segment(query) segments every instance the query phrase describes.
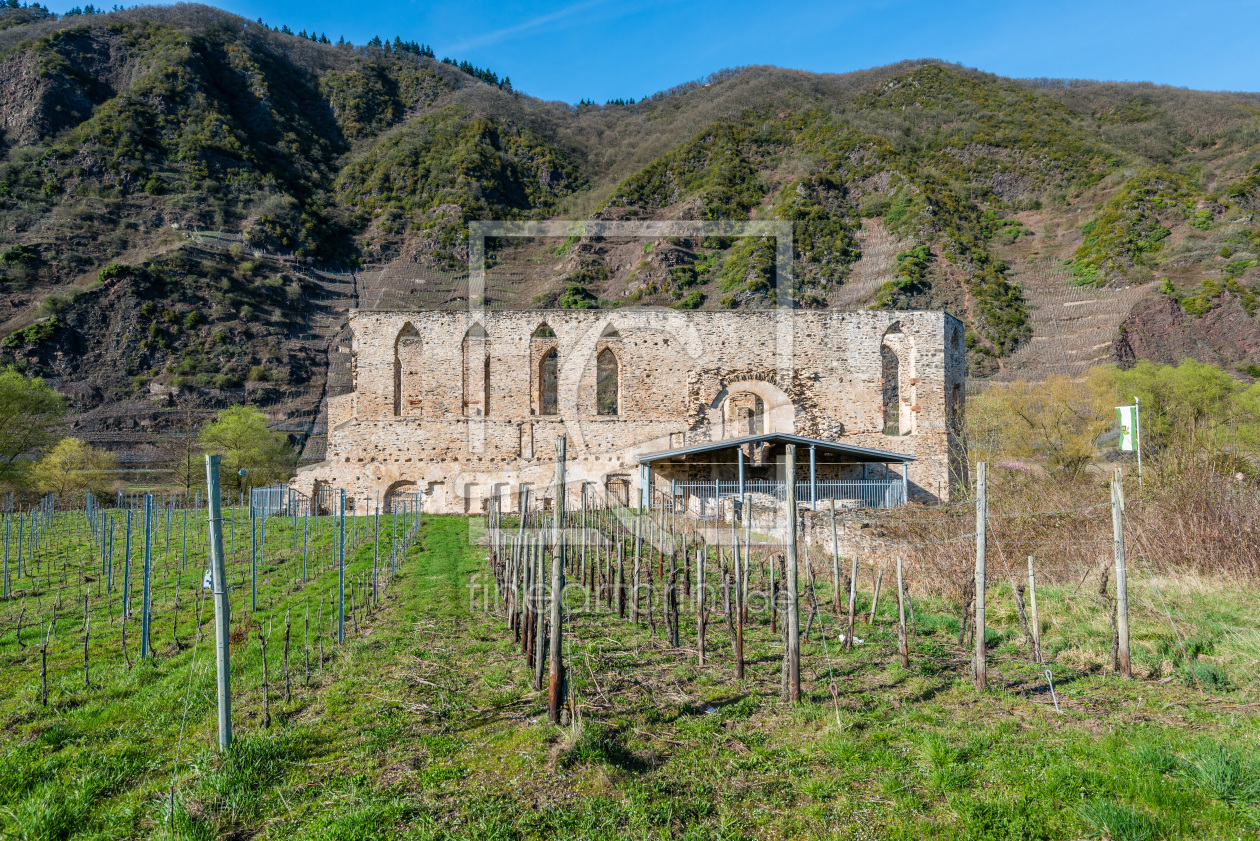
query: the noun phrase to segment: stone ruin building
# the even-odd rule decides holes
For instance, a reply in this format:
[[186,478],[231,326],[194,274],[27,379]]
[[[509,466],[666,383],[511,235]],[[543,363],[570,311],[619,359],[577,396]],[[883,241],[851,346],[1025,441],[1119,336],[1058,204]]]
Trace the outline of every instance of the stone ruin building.
[[567,487],[575,496],[591,485],[634,506],[666,493],[690,495],[700,507],[751,492],[783,495],[785,444],[797,443],[797,499],[853,507],[943,501],[966,472],[959,431],[964,399],[964,327],[957,319],[939,312],[840,312],[836,311],[702,312],[621,308],[613,311],[411,312],[352,311],[351,392],[329,397],[327,459],[300,471],[290,487],[320,501],[322,489],[344,488],[356,511],[389,511],[400,495],[421,495],[424,511],[480,514],[497,495],[505,510],[517,510],[523,499],[546,500],[554,477],[557,436],[567,436]]

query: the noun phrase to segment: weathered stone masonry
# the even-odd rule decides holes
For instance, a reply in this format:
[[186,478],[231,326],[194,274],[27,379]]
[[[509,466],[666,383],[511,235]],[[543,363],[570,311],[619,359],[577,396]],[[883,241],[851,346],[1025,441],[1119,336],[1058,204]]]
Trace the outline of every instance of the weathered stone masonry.
[[[950,483],[963,469],[955,430],[963,412],[964,351],[962,323],[940,312],[771,311],[763,313],[626,310],[608,311],[527,311],[482,313],[353,312],[353,393],[329,398],[328,460],[300,471],[293,485],[307,495],[327,486],[344,488],[372,510],[398,492],[423,492],[426,510],[455,513],[479,512],[494,493],[515,504],[522,484],[545,490],[554,475],[554,438],[568,435],[569,487],[577,494],[582,483],[626,482],[637,491],[640,473],[634,455],[757,432],[786,432],[916,456],[908,472],[913,500],[947,499]],[[728,466],[690,467],[674,478],[726,478]],[[819,478],[853,477],[857,466],[831,463],[819,466]]]

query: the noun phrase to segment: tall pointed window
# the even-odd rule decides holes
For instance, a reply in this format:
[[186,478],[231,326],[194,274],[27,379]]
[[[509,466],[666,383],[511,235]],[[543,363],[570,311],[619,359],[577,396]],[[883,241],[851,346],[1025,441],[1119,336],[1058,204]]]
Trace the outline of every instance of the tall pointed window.
[[530,345],[531,358],[535,360],[531,386],[533,393],[533,411],[540,415],[559,415],[558,398],[559,358],[555,331],[544,321],[535,330],[531,336]]
[[541,415],[558,415],[558,351],[552,347],[542,358],[539,371],[539,403]]
[[408,323],[401,330],[395,342],[394,367],[394,416],[420,415],[422,407],[421,374],[421,360],[422,344],[420,335],[412,324]]
[[896,353],[886,344],[881,347],[882,393],[883,415],[883,435],[900,435],[900,407],[899,360]]
[[881,341],[881,365],[883,420],[883,434],[899,436],[913,434],[915,427],[915,417],[911,408],[915,402],[916,382],[914,370],[914,340],[904,332],[899,322],[893,322],[886,330]]
[[619,367],[617,357],[611,349],[605,348],[597,355],[596,406],[598,415],[619,415]]
[[463,366],[463,414],[467,417],[483,417],[489,414],[490,376],[489,338],[481,324],[474,324],[468,331],[464,339],[462,348]]

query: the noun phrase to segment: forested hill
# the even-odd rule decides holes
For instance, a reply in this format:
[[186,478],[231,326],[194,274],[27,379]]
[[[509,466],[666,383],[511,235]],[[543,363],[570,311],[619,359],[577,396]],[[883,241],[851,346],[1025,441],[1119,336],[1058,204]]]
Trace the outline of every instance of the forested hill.
[[[640,100],[572,105],[540,101],[512,88],[507,67],[489,70],[438,58],[425,46],[393,39],[355,47],[314,33],[293,35],[204,6],[186,5],[59,17],[7,0],[0,23],[0,360],[55,379],[83,418],[109,427],[121,405],[182,396],[205,405],[242,398],[312,413],[323,392],[323,346],[310,332],[337,319],[326,303],[338,278],[315,271],[397,262],[448,277],[463,270],[468,220],[570,218],[788,219],[795,223],[796,272],[790,299],[797,306],[945,308],[967,321],[973,376],[1035,374],[1110,359],[1195,357],[1260,374],[1260,331],[1255,326],[1260,240],[1260,97],[1133,84],[1007,79],[934,61],[915,61],[838,76],[747,66]],[[620,244],[583,241],[495,256],[549,267],[520,275],[514,301],[534,306],[756,308],[777,304],[771,248],[753,239]],[[217,247],[189,233],[215,231]]]

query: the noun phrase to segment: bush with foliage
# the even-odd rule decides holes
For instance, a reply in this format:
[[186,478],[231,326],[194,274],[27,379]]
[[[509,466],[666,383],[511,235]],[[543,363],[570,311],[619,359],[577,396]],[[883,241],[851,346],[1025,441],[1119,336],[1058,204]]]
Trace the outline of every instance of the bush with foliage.
[[363,153],[351,159],[337,177],[336,190],[340,200],[359,209],[361,213],[395,209],[414,221],[421,212],[444,205],[459,205],[464,219],[522,219],[553,206],[557,200],[582,184],[576,168],[558,151],[529,130],[494,119],[482,117],[473,118],[458,109],[448,108],[416,118],[382,136]]
[[599,306],[598,299],[591,292],[581,285],[572,284],[565,287],[557,301],[557,306],[563,309],[593,309]]
[[62,439],[42,458],[31,469],[31,479],[36,489],[42,494],[55,494],[59,500],[71,501],[82,500],[89,490],[107,496],[116,480],[110,473],[117,467],[117,459],[112,453],[92,446],[77,438],[68,437]]
[[233,406],[219,412],[215,420],[200,429],[198,439],[203,451],[222,454],[221,468],[224,486],[239,490],[245,487],[256,487],[287,480],[292,474],[298,455],[284,433],[271,431],[267,427],[265,415],[257,408],[245,406]]
[[1158,250],[1171,231],[1160,220],[1160,214],[1170,211],[1187,212],[1193,205],[1193,194],[1186,179],[1161,166],[1143,171],[1123,184],[1120,190],[1099,208],[1097,213],[1083,228],[1084,242],[1076,251],[1072,266],[1077,282],[1082,285],[1095,285],[1128,275],[1135,266],[1150,264],[1149,255]]
[[66,406],[64,398],[39,378],[29,378],[11,368],[0,370],[0,481],[12,484],[22,475],[27,457],[51,447],[60,437]]
[[34,346],[50,340],[55,336],[61,324],[55,316],[44,321],[38,322],[16,331],[7,336],[0,342],[0,346],[9,349],[17,349]]

